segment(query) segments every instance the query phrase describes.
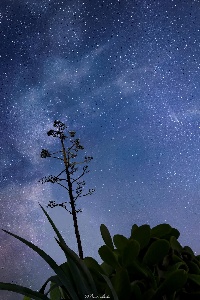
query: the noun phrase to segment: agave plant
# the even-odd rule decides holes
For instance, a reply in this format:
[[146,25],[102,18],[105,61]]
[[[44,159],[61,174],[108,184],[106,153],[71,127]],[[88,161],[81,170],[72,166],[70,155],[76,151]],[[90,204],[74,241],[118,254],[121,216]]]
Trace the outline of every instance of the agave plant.
[[[84,261],[80,259],[76,253],[67,246],[63,238],[57,228],[48,214],[42,206],[40,205],[43,211],[48,219],[54,230],[57,236],[56,241],[65,254],[67,261],[61,265],[57,265],[57,263],[46,253],[41,249],[32,243],[23,238],[8,231],[3,229],[3,231],[14,237],[22,242],[39,254],[49,265],[55,273],[55,275],[50,277],[43,285],[39,291],[34,291],[26,287],[14,284],[0,282],[0,290],[6,290],[18,293],[24,295],[24,300],[29,300],[33,299],[38,300],[59,300],[63,299],[74,300],[79,300],[84,299],[86,295],[92,295],[95,297],[101,296],[101,290],[98,290],[93,277],[87,266]],[[117,296],[108,277],[104,274],[100,275],[107,286],[109,290],[109,294],[112,295],[113,299],[118,300]],[[50,289],[46,292],[46,287],[50,281]]]

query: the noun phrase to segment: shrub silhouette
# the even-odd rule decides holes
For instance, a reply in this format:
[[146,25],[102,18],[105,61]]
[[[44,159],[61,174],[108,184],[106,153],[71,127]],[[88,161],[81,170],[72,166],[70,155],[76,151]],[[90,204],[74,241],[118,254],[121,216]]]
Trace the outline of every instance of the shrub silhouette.
[[[55,274],[46,281],[38,292],[32,290],[18,285],[0,282],[0,289],[12,291],[25,295],[24,300],[38,299],[36,300],[62,299],[79,300],[89,298],[110,298],[116,300],[159,300],[200,299],[200,257],[195,255],[189,246],[182,247],[178,241],[179,231],[168,224],[161,224],[151,229],[149,225],[143,225],[138,227],[135,223],[132,227],[130,238],[117,234],[112,239],[106,226],[102,224],[100,228],[102,237],[105,244],[99,248],[99,254],[104,263],[99,264],[93,257],[85,257],[83,261],[67,245],[55,225],[46,211],[41,207],[52,226],[57,236],[56,241],[65,254],[67,261],[59,266],[56,263],[50,256],[33,244],[18,236],[4,229],[4,231],[20,240],[39,254],[49,265],[54,270]],[[51,281],[50,290],[46,291],[47,283]]]
[[[176,299],[200,299],[200,256],[196,256],[190,247],[182,247],[177,240],[180,234],[178,230],[172,227],[168,224],[160,224],[151,229],[149,225],[143,225],[138,227],[136,224],[132,226],[131,234],[129,238],[119,234],[115,235],[112,239],[106,226],[101,224],[101,233],[105,244],[99,250],[99,254],[103,261],[101,267],[106,275],[108,276],[119,299],[141,299],[145,300]],[[85,262],[88,267],[94,276],[97,276],[95,283],[98,279],[97,269],[91,258],[86,258]],[[104,287],[104,291],[109,293],[108,288]]]

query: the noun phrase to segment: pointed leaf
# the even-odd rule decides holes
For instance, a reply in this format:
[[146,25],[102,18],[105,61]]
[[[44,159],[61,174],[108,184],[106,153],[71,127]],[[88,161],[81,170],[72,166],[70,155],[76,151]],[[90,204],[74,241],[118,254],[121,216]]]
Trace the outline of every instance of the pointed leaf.
[[[40,293],[44,294],[45,293],[45,289],[48,283],[52,281],[55,282],[59,282],[59,284],[62,284],[60,280],[59,281],[58,276],[51,276],[51,277],[47,279],[39,291]],[[48,294],[47,292],[46,294]]]
[[91,293],[97,294],[97,292],[95,284],[91,274],[87,267],[84,263],[75,252],[70,249],[67,245],[60,242],[55,238],[57,242],[62,249],[65,253],[68,259],[71,259],[76,265],[86,279],[88,283],[89,284],[91,289]]
[[54,276],[54,280],[52,281],[54,284],[54,286],[51,286],[50,284],[49,290],[44,294],[47,295],[51,292],[51,290],[57,287],[61,288],[60,287],[62,286],[62,282],[58,279],[58,276]]
[[10,291],[24,295],[31,298],[31,299],[38,300],[49,300],[49,298],[47,296],[40,293],[32,290],[28,288],[19,285],[8,283],[6,283],[0,282],[0,290],[5,290]]
[[100,229],[101,234],[104,241],[107,246],[110,247],[111,250],[114,250],[114,248],[111,236],[109,231],[107,227],[103,224],[101,224]]
[[63,242],[61,243],[66,244],[62,236],[59,231],[55,225],[53,221],[50,217],[49,215],[43,207],[39,204],[41,208],[46,216],[48,220],[56,234],[60,242]]
[[77,291],[78,294],[81,299],[84,299],[86,294],[87,295],[88,295],[92,293],[92,291],[90,285],[87,281],[87,277],[85,277],[83,273],[82,273],[80,269],[74,261],[69,258],[68,257],[68,262],[71,275],[72,275],[73,281],[76,287]]
[[74,298],[74,300],[78,300],[76,293],[70,281],[66,275],[62,270],[51,257],[47,254],[41,249],[32,243],[26,240],[25,239],[5,230],[2,230],[5,232],[9,234],[22,242],[39,254],[49,265],[54,271],[58,276],[60,280],[65,287],[68,291],[72,298],[73,296]]

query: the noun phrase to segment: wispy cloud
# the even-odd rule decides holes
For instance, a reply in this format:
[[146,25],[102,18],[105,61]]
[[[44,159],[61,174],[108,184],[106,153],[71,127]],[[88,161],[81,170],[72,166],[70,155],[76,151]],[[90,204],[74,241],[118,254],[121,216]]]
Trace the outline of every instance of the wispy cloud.
[[[34,182],[31,184],[23,185],[11,184],[5,187],[1,192],[1,203],[4,202],[4,207],[1,207],[1,216],[2,224],[3,228],[11,231],[16,234],[20,235],[36,244],[37,244],[41,241],[41,237],[44,233],[43,228],[41,225],[45,223],[46,219],[42,211],[40,213],[38,210],[39,206],[38,202],[42,205],[47,204],[49,199],[52,197],[51,190],[48,186],[44,189],[43,185],[39,183]],[[35,226],[35,222],[37,222],[38,226]],[[12,218],[10,217],[12,214]],[[7,199],[4,198],[7,197]]]

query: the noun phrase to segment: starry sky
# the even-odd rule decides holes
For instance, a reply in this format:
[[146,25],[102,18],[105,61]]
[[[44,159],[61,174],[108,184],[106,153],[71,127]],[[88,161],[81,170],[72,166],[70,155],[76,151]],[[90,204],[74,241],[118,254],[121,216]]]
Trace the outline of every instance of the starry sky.
[[[0,151],[1,155],[0,198],[0,219],[1,227],[30,240],[51,255],[60,265],[64,260],[64,256],[54,240],[54,234],[37,202],[46,207],[49,201],[54,200],[58,202],[66,201],[67,196],[64,189],[47,183],[43,185],[37,181],[44,176],[52,174],[63,168],[55,160],[39,158],[42,148],[61,150],[58,141],[45,133],[52,128],[54,120],[60,120],[66,124],[70,130],[75,130],[85,148],[86,153],[94,157],[89,166],[91,171],[85,177],[88,188],[95,188],[95,194],[79,200],[76,205],[84,211],[78,217],[83,246],[84,256],[92,256],[99,260],[98,249],[103,243],[99,228],[102,222],[108,227],[112,235],[119,233],[128,236],[134,223],[140,225],[146,223],[152,226],[167,222],[181,231],[180,242],[191,247],[196,253],[200,254],[200,98],[200,2],[196,0],[152,0],[148,1],[134,0],[62,0],[0,0],[0,130],[1,134]],[[0,235],[0,281],[11,282],[38,289],[52,273],[47,264],[29,248],[2,231]],[[63,209],[58,207],[47,210],[70,247],[77,251],[71,216]],[[21,300],[22,296],[0,291],[0,296],[7,300]]]

